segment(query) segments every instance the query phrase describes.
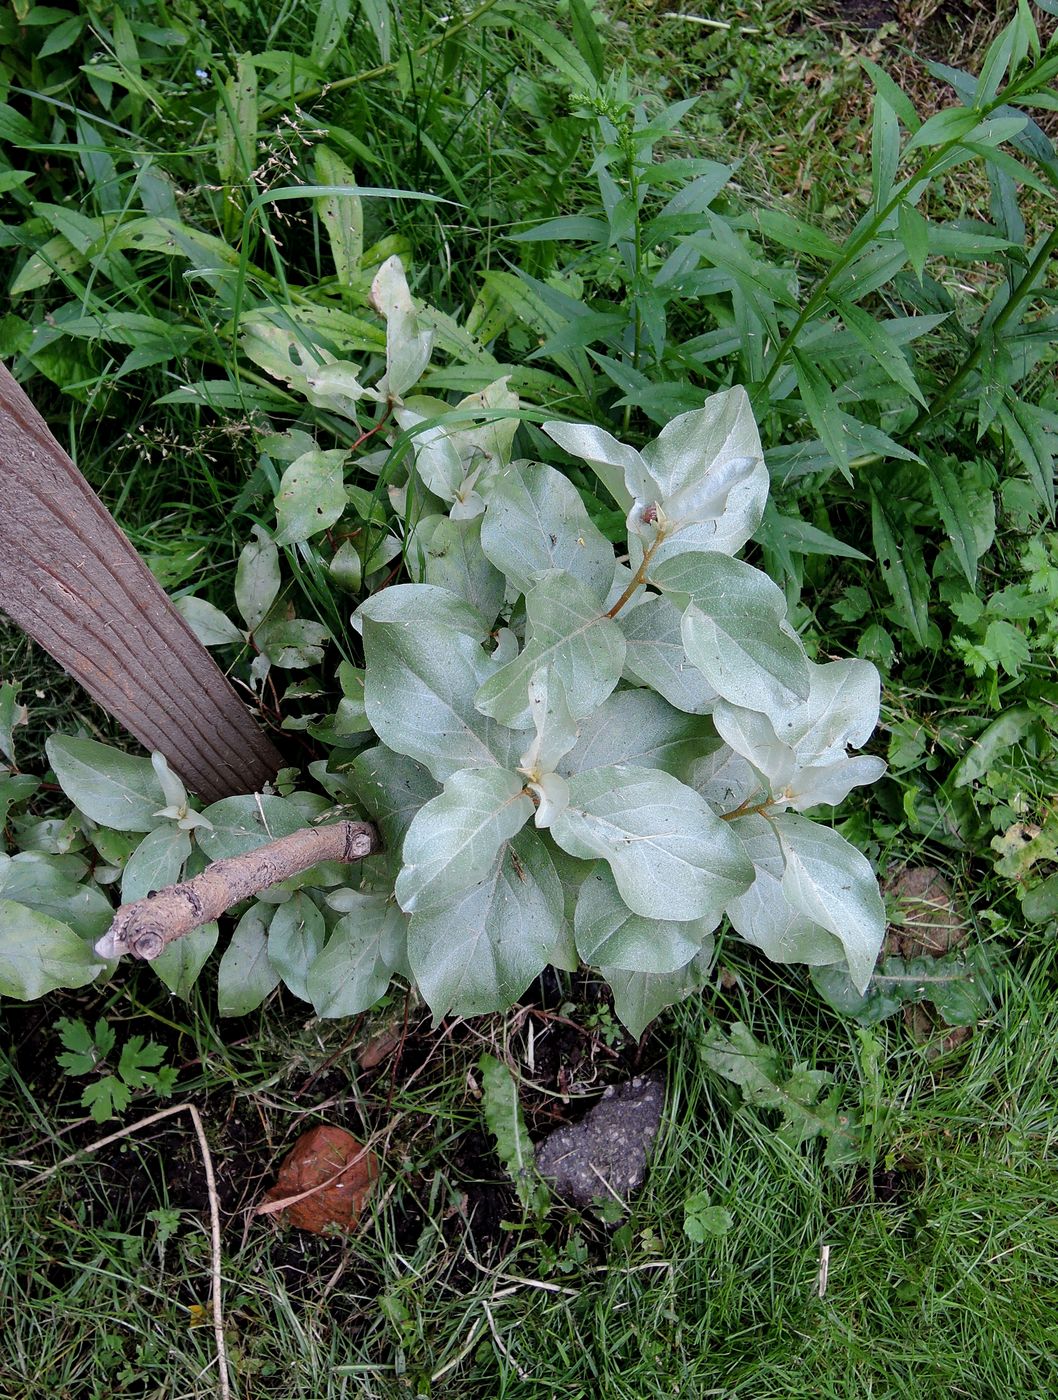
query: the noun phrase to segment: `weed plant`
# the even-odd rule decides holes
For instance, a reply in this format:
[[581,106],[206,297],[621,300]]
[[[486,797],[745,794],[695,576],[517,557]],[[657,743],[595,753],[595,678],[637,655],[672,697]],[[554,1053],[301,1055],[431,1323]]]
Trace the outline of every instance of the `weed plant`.
[[[16,4],[3,17],[3,248],[13,308],[0,322],[0,348],[168,589],[230,608],[236,556],[252,525],[271,529],[274,483],[260,459],[262,429],[329,426],[238,352],[241,319],[253,311],[341,317],[343,344],[378,349],[364,285],[343,286],[328,249],[323,203],[283,192],[320,179],[322,145],[366,188],[410,191],[409,197],[363,198],[365,248],[410,257],[417,296],[470,319],[479,340],[513,360],[535,355],[520,391],[543,414],[579,412],[642,442],[659,419],[736,380],[756,389],[778,504],[758,537],[759,562],[784,583],[801,636],[819,659],[861,651],[886,673],[883,713],[891,775],[870,807],[845,807],[838,828],[882,865],[936,863],[972,892],[976,941],[995,952],[973,1036],[934,1059],[896,1017],[870,1027],[832,1014],[805,980],[725,944],[705,996],[672,1011],[628,1062],[666,1075],[665,1128],[645,1191],[619,1223],[555,1208],[543,1229],[524,1217],[485,1140],[476,1067],[484,1051],[513,1068],[534,1134],[561,1090],[535,1094],[537,1044],[523,1015],[451,1026],[375,1081],[351,1073],[347,1027],[313,1025],[277,1000],[230,1032],[196,990],[185,1007],[140,977],[126,989],[64,995],[11,1016],[3,1086],[7,1160],[1,1192],[5,1395],[213,1395],[201,1195],[184,1186],[198,1166],[174,1135],[69,1166],[43,1186],[25,1185],[35,1167],[96,1135],[58,1069],[58,1019],[116,1018],[126,1038],[166,1039],[181,1091],[205,1104],[226,1176],[225,1296],[233,1354],[247,1391],[261,1396],[434,1395],[967,1397],[1055,1392],[1055,916],[1053,574],[1054,49],[1035,50],[1024,4],[1009,12],[1015,27],[915,79],[901,59],[902,93],[873,68],[873,112],[854,52],[792,29],[787,6],[764,4],[728,30],[630,8],[604,15],[571,3],[555,43],[548,13],[496,3],[452,17],[373,4],[354,22],[344,7],[140,5],[62,12]],[[254,1201],[280,1148],[317,1107],[385,1131],[387,1189],[349,1246],[275,1237],[259,1222],[241,1236],[235,1212]],[[789,1145],[776,1112],[748,1107],[740,1089],[702,1065],[708,1037],[741,1021],[790,1073],[819,1070],[863,1134],[856,1164],[824,1166],[822,1144]],[[33,719],[110,738],[81,699],[59,697],[31,664],[48,697]],[[292,597],[332,623],[351,600],[313,587],[291,552]],[[608,1007],[570,983],[566,1009],[605,1028]],[[729,1228],[691,1238],[712,1208],[729,1212]],[[29,663],[14,641],[2,669],[25,680]],[[600,83],[614,69],[615,39],[630,63],[626,78]],[[44,791],[29,815],[51,818],[55,793]],[[251,656],[230,652],[230,669],[245,679]],[[603,529],[610,503],[586,493]],[[958,99],[975,119],[937,115]]]

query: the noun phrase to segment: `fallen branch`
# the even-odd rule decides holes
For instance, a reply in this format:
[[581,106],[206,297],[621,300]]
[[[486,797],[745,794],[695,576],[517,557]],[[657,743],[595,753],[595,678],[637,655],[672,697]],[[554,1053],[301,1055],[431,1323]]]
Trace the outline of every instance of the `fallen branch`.
[[171,942],[222,916],[230,907],[325,861],[357,862],[381,848],[376,828],[363,822],[342,821],[328,825],[306,828],[238,856],[216,861],[194,878],[153,892],[143,899],[119,907],[108,931],[95,945],[96,954],[107,959],[127,954],[147,961],[158,957]]
[[182,1103],[160,1111],[75,1151],[29,1180],[25,1185],[32,1186],[47,1179],[80,1157],[98,1151],[111,1144],[134,1134],[158,1122],[183,1112],[190,1114],[198,1140],[205,1177],[211,1224],[211,1258],[210,1262],[213,1326],[218,1368],[219,1400],[231,1400],[232,1393],[225,1336],[221,1289],[222,1283],[221,1227],[219,1202],[212,1159],[201,1116],[194,1104]]

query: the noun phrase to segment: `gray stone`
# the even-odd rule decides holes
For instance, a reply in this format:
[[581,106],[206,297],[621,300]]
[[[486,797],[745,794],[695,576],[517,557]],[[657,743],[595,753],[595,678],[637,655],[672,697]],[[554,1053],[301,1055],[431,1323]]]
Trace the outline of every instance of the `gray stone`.
[[577,1124],[556,1129],[536,1149],[536,1163],[541,1175],[548,1179],[557,1194],[579,1206],[588,1206],[596,1199],[625,1201],[644,1181],[649,1153],[660,1123],[664,1097],[662,1083],[646,1077],[637,1077],[628,1083],[608,1088],[596,1106]]

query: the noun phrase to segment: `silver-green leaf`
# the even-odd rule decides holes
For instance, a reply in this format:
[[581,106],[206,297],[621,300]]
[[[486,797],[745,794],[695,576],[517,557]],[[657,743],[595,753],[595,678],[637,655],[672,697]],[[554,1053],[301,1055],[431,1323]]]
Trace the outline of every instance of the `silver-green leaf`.
[[319,1017],[334,1018],[356,1015],[370,1008],[387,990],[394,970],[402,960],[408,921],[394,902],[385,896],[357,896],[351,910],[338,920],[325,947],[310,968],[306,984],[309,999]]
[[90,945],[65,923],[10,899],[0,899],[0,995],[26,1001],[36,999],[57,988],[71,988],[83,986],[92,981],[106,965],[94,953]]
[[325,923],[323,913],[306,893],[299,891],[276,909],[268,931],[268,959],[291,992],[301,1000],[311,1001],[307,988],[307,977],[310,969],[323,948],[325,936]]
[[220,961],[217,984],[218,1011],[221,1016],[241,1016],[256,1010],[282,980],[268,958],[268,929],[275,911],[274,907],[258,903],[253,904],[242,916]]
[[487,509],[481,529],[481,545],[489,559],[522,593],[528,593],[541,575],[557,569],[581,581],[600,603],[605,598],[614,574],[614,548],[592,522],[578,493],[566,477],[547,465],[517,462],[489,483]]
[[601,861],[580,886],[574,924],[577,950],[581,959],[588,964],[656,974],[670,974],[684,967],[700,950],[704,940],[719,923],[719,912],[712,919],[684,922],[645,917],[631,912],[625,903],[608,867]]
[[525,793],[523,779],[514,773],[494,767],[456,772],[447,780],[443,792],[425,805],[413,819],[404,841],[403,866],[396,883],[396,898],[403,909],[409,913],[451,903],[458,894],[486,878],[501,847],[520,830],[533,814],[533,803]]
[[512,727],[521,728],[531,724],[528,696],[529,683],[536,672],[549,666],[563,683],[570,712],[576,718],[592,714],[614,689],[620,677],[625,657],[625,639],[617,623],[603,614],[598,599],[584,583],[556,570],[543,575],[526,597],[527,627],[525,645],[520,655],[494,673],[479,689],[475,702],[480,711]]
[[527,828],[502,849],[486,880],[458,896],[451,905],[435,907],[412,916],[407,953],[415,980],[437,1019],[448,1013],[471,1015],[501,1010],[512,1004],[548,963],[550,951],[559,940],[563,922],[563,892],[542,838]]
[[780,841],[785,862],[782,886],[787,899],[794,908],[832,933],[841,942],[854,986],[862,993],[870,980],[883,939],[886,925],[884,906],[873,869],[865,856],[835,831],[790,812],[774,817],[774,828]]
[[727,902],[748,888],[753,878],[752,866],[737,838],[698,794],[668,774],[648,769],[622,766],[589,770],[571,777],[569,804],[550,827],[556,843],[579,859],[602,858],[608,862],[623,899],[632,911],[647,918],[665,917],[677,921],[706,920],[719,916]]
[[325,531],[339,520],[347,505],[343,467],[349,455],[345,449],[312,450],[295,459],[284,471],[276,497],[278,523],[275,538],[276,545],[289,545],[299,543]]

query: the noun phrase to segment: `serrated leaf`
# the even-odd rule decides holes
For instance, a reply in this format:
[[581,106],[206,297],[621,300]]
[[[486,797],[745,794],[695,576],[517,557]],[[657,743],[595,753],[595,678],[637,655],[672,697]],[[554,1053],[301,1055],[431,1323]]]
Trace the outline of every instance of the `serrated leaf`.
[[108,1121],[126,1108],[131,1101],[131,1090],[114,1075],[108,1075],[86,1086],[82,1093],[81,1102],[95,1122],[100,1123]]
[[94,821],[121,831],[149,831],[158,825],[157,811],[164,803],[164,794],[149,759],[132,756],[93,740],[52,734],[45,744],[50,764],[62,789],[78,809]]
[[898,211],[898,226],[900,237],[908,254],[908,259],[921,283],[926,261],[930,251],[930,225],[918,210],[905,199],[900,205]]
[[274,541],[278,545],[290,545],[304,541],[328,529],[340,519],[346,508],[347,500],[344,482],[344,465],[350,455],[346,449],[317,450],[313,449],[299,457],[285,469],[276,495],[277,527]]
[[513,842],[502,849],[486,881],[457,897],[451,905],[435,907],[413,916],[409,930],[408,954],[413,976],[437,1019],[446,1014],[473,1015],[504,1009],[512,1004],[547,964],[551,948],[559,941],[564,913],[562,889],[543,841],[532,829],[523,829]]
[[705,939],[719,923],[719,914],[713,919],[685,922],[643,917],[628,910],[608,866],[600,862],[582,883],[578,894],[574,927],[578,954],[586,964],[654,974],[671,974],[685,967],[699,952]]
[[123,871],[121,887],[123,903],[135,902],[156,891],[178,882],[185,862],[191,854],[191,840],[189,834],[170,821],[145,836],[128,860]]
[[851,484],[852,478],[849,468],[849,448],[841,410],[829,380],[813,361],[796,351],[793,355],[794,367],[803,405],[813,428],[818,435],[833,462]]
[[486,512],[481,529],[481,545],[488,558],[523,593],[528,593],[541,576],[553,570],[562,571],[584,583],[586,590],[601,601],[609,590],[614,574],[614,550],[591,520],[579,494],[565,476],[546,465],[516,462],[489,483]]
[[872,178],[872,204],[876,210],[881,210],[889,200],[899,163],[900,147],[899,123],[895,112],[882,94],[877,92],[874,99],[872,122],[871,168]]
[[891,508],[871,486],[872,530],[875,550],[883,576],[903,621],[918,643],[923,646],[927,643],[929,583],[922,560],[921,546],[913,530],[901,528]]
[[248,629],[252,632],[258,627],[271,608],[278,594],[281,582],[278,548],[274,542],[259,525],[253,525],[252,530],[254,538],[243,547],[237,565],[234,588],[236,603]]
[[156,1080],[154,1070],[165,1059],[166,1051],[164,1046],[154,1041],[146,1041],[142,1035],[131,1035],[123,1045],[118,1064],[118,1074],[126,1085],[131,1089],[150,1087]]
[[728,901],[747,889],[753,878],[752,867],[737,838],[697,793],[664,772],[624,766],[588,770],[570,778],[569,804],[550,827],[556,843],[577,859],[604,859],[609,863],[621,895],[632,912],[648,918],[665,917],[676,921],[707,920],[719,915]]
[[886,957],[881,961],[865,990],[854,987],[844,964],[812,969],[812,980],[820,994],[839,1014],[855,1018],[860,1024],[873,1025],[901,1011],[906,1006],[930,1002],[949,1026],[973,1025],[990,1010],[994,975],[986,949],[983,945],[970,950],[954,949],[940,957],[924,956],[908,960],[897,957]]
[[217,981],[218,1013],[222,1017],[246,1015],[260,1006],[280,982],[280,976],[268,959],[267,933],[276,908],[256,902],[241,916],[219,965]]
[[810,686],[807,659],[800,641],[785,622],[786,602],[781,590],[759,570],[725,555],[692,553],[670,558],[650,574],[662,589],[692,598],[682,617],[681,633],[688,658],[724,700],[765,713],[776,719],[808,697]]
[[408,921],[396,904],[385,896],[362,895],[357,897],[351,910],[338,920],[325,947],[310,968],[306,983],[309,999],[319,1017],[332,1018],[356,1015],[370,1008],[385,994],[395,970],[403,963]]
[[97,1062],[97,1043],[83,1021],[60,1018],[55,1024],[55,1029],[66,1051],[56,1057],[58,1063],[66,1073],[77,1076],[93,1072]]
[[496,1142],[497,1153],[513,1184],[523,1209],[541,1216],[546,1212],[549,1194],[536,1172],[534,1151],[520,1106],[516,1081],[506,1066],[491,1055],[483,1055],[478,1063],[482,1078],[482,1107],[486,1123]]
[[168,945],[161,955],[150,962],[151,968],[169,990],[176,996],[185,1000],[189,997],[194,984],[216,945],[219,934],[219,924],[214,921],[191,931]]
[[557,570],[545,574],[526,596],[527,625],[525,646],[517,658],[499,669],[480,687],[475,702],[479,710],[508,725],[519,729],[530,725],[528,687],[534,673],[549,666],[563,683],[571,713],[576,719],[593,713],[616,687],[624,662],[625,640],[616,622],[604,616],[598,599],[586,585]]
[[791,1147],[821,1135],[828,1140],[827,1165],[856,1160],[859,1154],[859,1133],[853,1116],[840,1112],[840,1091],[835,1089],[820,1102],[820,1096],[833,1080],[828,1072],[797,1065],[787,1072],[775,1051],[757,1041],[745,1024],[734,1023],[727,1037],[716,1027],[707,1034],[701,1050],[703,1062],[717,1074],[740,1087],[747,1105],[759,1109],[777,1109],[784,1117],[777,1136]]
[[451,903],[458,894],[486,878],[501,847],[515,835],[533,814],[533,804],[524,791],[524,780],[516,774],[494,767],[454,773],[445,783],[444,791],[425,805],[413,819],[404,841],[403,866],[396,883],[396,898],[403,909],[409,913]]
[[718,696],[701,671],[689,662],[683,643],[681,611],[666,597],[653,597],[619,615],[618,621],[626,641],[624,675],[652,688],[678,710],[691,714],[706,714],[710,712]]
[[846,325],[870,356],[888,377],[921,404],[925,405],[925,399],[919,387],[912,368],[897,344],[890,336],[883,325],[861,307],[849,302],[839,302],[835,304]]
[[884,907],[873,869],[865,856],[835,831],[793,813],[782,813],[773,818],[773,828],[779,838],[785,863],[781,886],[790,905],[800,913],[834,934],[842,945],[852,981],[860,989],[867,987],[884,938],[886,923]]

